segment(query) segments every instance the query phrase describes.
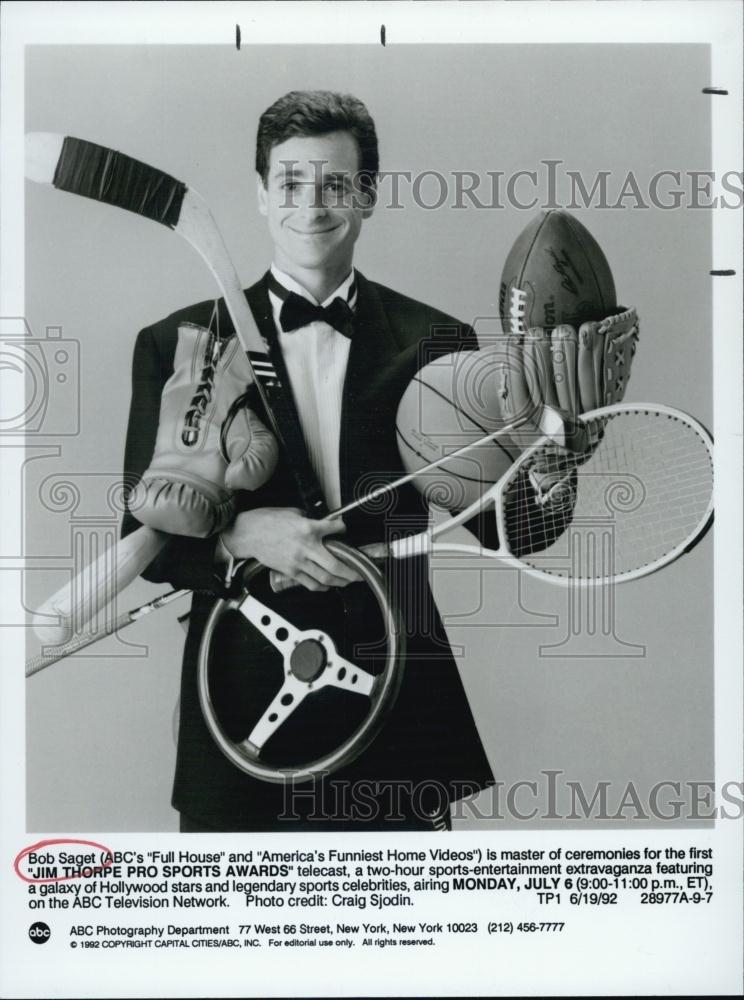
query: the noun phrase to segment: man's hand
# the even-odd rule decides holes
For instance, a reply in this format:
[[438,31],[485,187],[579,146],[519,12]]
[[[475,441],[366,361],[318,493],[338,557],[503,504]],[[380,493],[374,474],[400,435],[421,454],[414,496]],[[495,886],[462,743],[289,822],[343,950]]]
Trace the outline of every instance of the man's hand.
[[330,553],[323,543],[323,538],[327,535],[343,532],[346,528],[341,518],[311,519],[295,508],[260,508],[239,513],[230,527],[222,532],[221,538],[229,552],[236,558],[255,558],[268,568],[279,571],[294,582],[314,591],[325,591],[332,587],[340,587],[361,580],[357,573]]

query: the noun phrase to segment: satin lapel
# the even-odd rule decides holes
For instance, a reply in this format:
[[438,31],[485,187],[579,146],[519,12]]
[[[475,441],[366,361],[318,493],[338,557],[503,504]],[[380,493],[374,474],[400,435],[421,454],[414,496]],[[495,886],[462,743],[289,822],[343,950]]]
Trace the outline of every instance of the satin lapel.
[[[317,477],[313,469],[303,431],[297,414],[290,381],[276,331],[268,291],[268,271],[262,279],[245,292],[248,302],[261,335],[267,343],[269,356],[279,379],[284,388],[280,397],[274,397],[276,404],[274,411],[279,427],[285,428],[282,432],[289,453],[297,500],[302,508],[314,512],[313,516],[322,516],[327,509]],[[296,427],[296,434],[293,440],[289,427]]]
[[261,335],[267,341],[272,351],[276,347],[277,339],[270,302],[268,294],[267,273],[262,278],[245,292],[246,297]]
[[400,350],[376,288],[357,271],[358,288],[354,327],[343,390],[339,455],[342,504],[352,500],[355,485],[360,476],[369,469],[365,458],[372,435],[377,432],[374,417],[380,389],[380,381],[385,369]]

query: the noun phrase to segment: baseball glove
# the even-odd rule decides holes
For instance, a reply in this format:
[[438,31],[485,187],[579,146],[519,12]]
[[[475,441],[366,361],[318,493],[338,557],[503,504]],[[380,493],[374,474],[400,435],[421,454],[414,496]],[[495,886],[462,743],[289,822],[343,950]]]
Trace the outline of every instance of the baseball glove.
[[[627,386],[640,330],[635,309],[626,309],[603,320],[583,323],[578,330],[566,323],[551,329],[542,327],[530,328],[525,336],[511,335],[507,338],[505,359],[501,367],[500,393],[503,417],[508,423],[525,421],[526,432],[516,435],[523,446],[533,441],[538,417],[544,405],[560,410],[570,427],[583,413],[622,401]],[[539,503],[544,503],[565,495],[568,468],[576,466],[576,454],[557,445],[539,451],[528,472]],[[601,429],[598,425],[580,425],[572,444],[586,460],[598,442]]]

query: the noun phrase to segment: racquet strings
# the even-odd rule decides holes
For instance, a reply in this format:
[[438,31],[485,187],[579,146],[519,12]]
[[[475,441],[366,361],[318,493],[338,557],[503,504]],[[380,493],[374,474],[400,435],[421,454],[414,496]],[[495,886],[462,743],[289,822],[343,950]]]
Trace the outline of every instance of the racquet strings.
[[[619,578],[631,573],[650,572],[656,564],[663,564],[679,547],[687,547],[705,528],[712,508],[713,468],[710,444],[692,424],[662,411],[629,410],[588,421],[596,445],[591,455],[584,459],[550,445],[527,457],[515,472],[515,479],[504,492],[502,511],[506,548],[528,566],[558,576],[588,579]],[[539,507],[534,501],[534,491],[529,478],[529,468],[551,473],[561,484],[562,500]]]

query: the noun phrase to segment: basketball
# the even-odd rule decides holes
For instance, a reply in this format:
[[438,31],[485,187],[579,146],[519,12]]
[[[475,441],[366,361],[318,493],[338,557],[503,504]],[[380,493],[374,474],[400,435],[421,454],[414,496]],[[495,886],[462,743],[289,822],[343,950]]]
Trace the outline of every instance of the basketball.
[[[488,351],[467,351],[442,356],[424,367],[414,376],[402,396],[397,412],[396,429],[399,452],[405,469],[411,473],[497,430],[504,425],[498,396],[499,368],[504,356]],[[416,477],[413,482],[431,504],[451,510],[461,509],[473,503],[508,470],[522,450],[510,438],[504,438],[482,445],[450,461],[446,465]]]

